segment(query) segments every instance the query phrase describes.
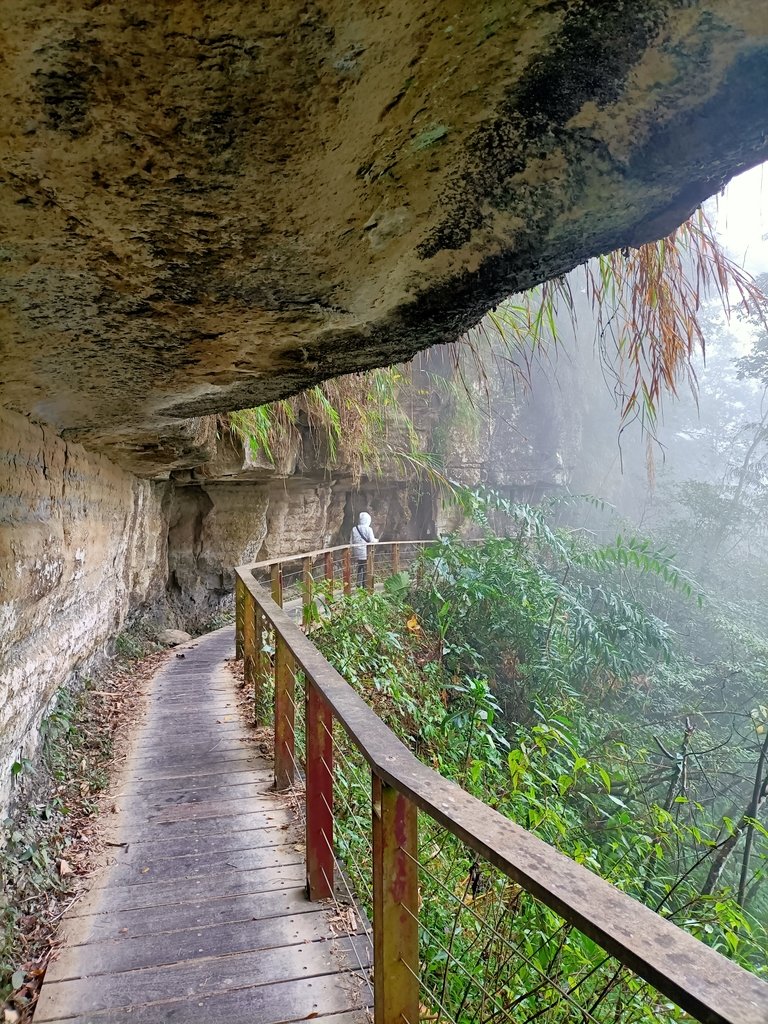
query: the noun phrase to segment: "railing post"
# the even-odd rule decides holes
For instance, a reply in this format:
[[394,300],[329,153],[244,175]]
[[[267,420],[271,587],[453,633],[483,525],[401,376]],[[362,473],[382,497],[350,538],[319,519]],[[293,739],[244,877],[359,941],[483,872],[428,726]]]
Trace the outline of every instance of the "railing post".
[[391,572],[393,576],[400,571],[400,547],[399,543],[395,543],[392,545],[391,564]]
[[235,601],[236,633],[235,637],[236,647],[236,660],[242,660],[244,655],[243,646],[243,619],[244,605],[246,589],[243,580],[238,576],[236,576],[235,585]]
[[346,548],[343,557],[343,589],[345,595],[350,595],[352,591],[351,572],[351,553],[350,548]]
[[281,635],[276,630],[275,669],[275,753],[274,757],[275,787],[278,791],[290,788],[294,782],[295,738],[295,706],[294,702],[295,680],[293,660],[286,644]]
[[371,543],[367,545],[366,560],[366,569],[365,578],[367,591],[373,593],[375,583],[374,576],[374,566],[375,560],[374,547]]
[[329,898],[333,895],[334,865],[333,850],[333,770],[332,713],[329,706],[309,680],[306,682],[306,846],[307,888],[309,899],[314,901]]
[[281,561],[271,566],[271,588],[273,600],[281,607],[283,606],[283,565]]
[[264,644],[264,622],[261,608],[257,605],[255,609],[254,634],[254,657],[255,661],[253,675],[254,719],[256,725],[261,725],[265,708],[263,707],[265,683],[264,662],[263,648]]
[[334,585],[335,581],[334,576],[334,563],[333,552],[327,551],[324,558],[324,567],[325,579],[329,586],[329,597],[333,600],[334,592]]
[[243,612],[243,644],[244,666],[244,680],[246,685],[254,683],[255,655],[256,651],[255,640],[255,628],[256,602],[250,591],[246,588]]
[[418,892],[417,855],[417,810],[415,804],[373,774],[372,781],[373,833],[373,921],[374,943],[374,1024],[417,1024],[419,1017]]
[[305,625],[309,623],[308,609],[310,608],[313,598],[314,581],[312,573],[312,562],[311,558],[304,558],[302,561],[302,573],[303,591],[302,595],[303,619]]

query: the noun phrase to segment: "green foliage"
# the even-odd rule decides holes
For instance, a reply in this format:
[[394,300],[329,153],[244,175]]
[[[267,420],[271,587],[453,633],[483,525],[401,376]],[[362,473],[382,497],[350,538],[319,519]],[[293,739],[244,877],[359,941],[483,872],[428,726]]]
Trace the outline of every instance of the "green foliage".
[[144,619],[137,619],[131,625],[116,636],[114,642],[116,655],[128,661],[136,661],[155,651],[160,650],[160,646],[157,642],[158,629],[156,624]]
[[[685,648],[684,639],[654,612],[660,605],[693,619],[714,614],[710,601],[698,604],[699,588],[666,547],[632,537],[592,547],[549,525],[547,511],[473,496],[486,514],[504,509],[512,536],[465,546],[449,538],[426,551],[418,565],[386,582],[383,593],[358,593],[340,602],[312,635],[327,657],[422,760],[517,823],[749,969],[766,975],[764,952],[768,902],[761,886],[768,862],[768,830],[757,813],[742,818],[741,800],[765,737],[761,701],[746,704],[741,719],[706,715],[701,702],[707,672]],[[593,1018],[622,1024],[684,1020],[683,1014],[518,886],[479,859],[453,836],[422,815],[420,822],[421,959],[427,1009],[463,1024],[497,1020],[503,1006],[522,1020],[568,1021]],[[368,797],[366,772],[348,743],[337,815],[342,850],[363,900],[370,889],[370,854],[363,840]],[[750,829],[754,846],[744,898],[736,893],[742,856],[732,856],[710,886],[714,866]]]
[[[2,823],[0,842],[0,879],[3,895],[0,901],[0,1004],[26,981],[25,967],[45,950],[46,917],[72,889],[72,878],[61,873],[60,863],[69,856],[71,839],[64,823],[69,816],[87,817],[97,812],[96,796],[107,784],[107,768],[112,752],[111,738],[107,722],[92,704],[89,694],[90,682],[86,680],[85,688],[76,694],[62,689],[53,709],[41,723],[39,732],[42,750],[35,774],[32,798],[13,818]],[[24,775],[30,774],[32,765],[25,761]],[[21,1006],[26,997],[19,996]]]

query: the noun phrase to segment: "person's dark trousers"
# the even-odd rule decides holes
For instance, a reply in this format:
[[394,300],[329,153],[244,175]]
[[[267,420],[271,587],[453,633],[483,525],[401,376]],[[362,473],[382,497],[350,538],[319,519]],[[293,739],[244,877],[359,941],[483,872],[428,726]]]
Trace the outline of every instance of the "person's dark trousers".
[[357,560],[357,586],[364,589],[366,582],[366,574],[367,560]]

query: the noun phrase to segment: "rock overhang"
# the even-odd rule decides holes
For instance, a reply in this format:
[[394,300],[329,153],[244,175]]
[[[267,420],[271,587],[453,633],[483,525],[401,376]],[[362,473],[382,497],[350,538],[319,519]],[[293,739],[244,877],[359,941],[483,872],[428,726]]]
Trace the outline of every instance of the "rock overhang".
[[12,0],[5,13],[7,46],[0,82],[6,112],[1,175],[4,233],[0,279],[3,301],[1,401],[144,475],[159,476],[210,457],[213,426],[199,418],[276,399],[331,376],[403,359],[429,345],[455,339],[505,296],[572,268],[593,254],[664,235],[734,173],[762,160],[768,151],[768,9],[747,0],[640,0],[599,3],[583,0],[491,2],[469,5],[401,0],[376,9],[356,2],[255,4],[211,2],[143,5],[36,3]]

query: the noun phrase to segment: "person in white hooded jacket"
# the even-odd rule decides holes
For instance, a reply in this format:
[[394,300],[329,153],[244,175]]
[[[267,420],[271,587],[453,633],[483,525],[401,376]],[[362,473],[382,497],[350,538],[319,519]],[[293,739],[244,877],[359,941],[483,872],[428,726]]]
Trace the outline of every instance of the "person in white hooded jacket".
[[358,522],[352,529],[350,540],[352,555],[357,561],[357,581],[358,587],[364,587],[366,580],[367,546],[378,542],[371,527],[371,516],[366,512],[360,512]]

